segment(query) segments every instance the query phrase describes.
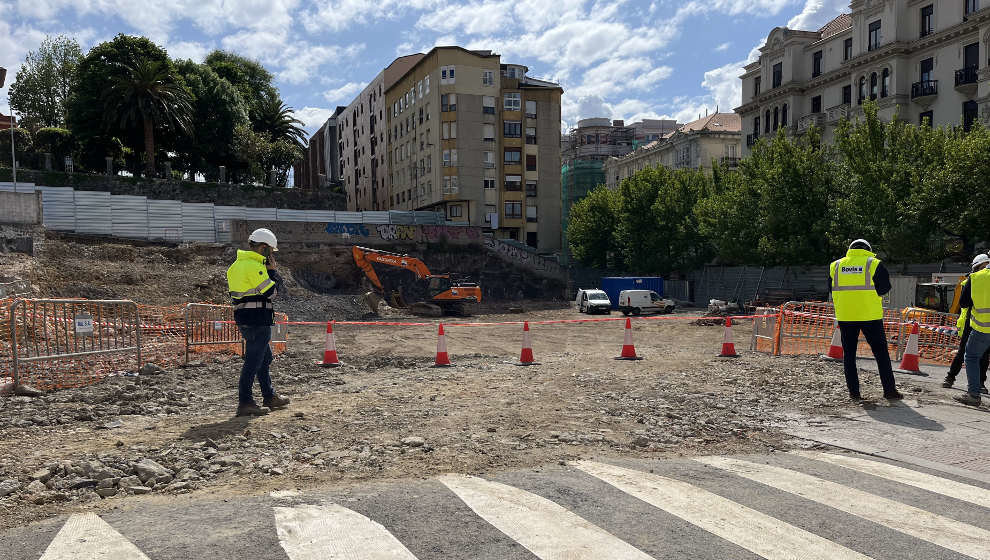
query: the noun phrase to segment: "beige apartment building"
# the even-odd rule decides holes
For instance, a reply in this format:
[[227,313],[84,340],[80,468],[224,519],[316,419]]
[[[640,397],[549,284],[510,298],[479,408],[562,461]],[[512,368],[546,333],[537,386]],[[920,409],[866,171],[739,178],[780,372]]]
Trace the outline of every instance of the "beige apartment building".
[[709,115],[681,126],[674,131],[622,157],[608,159],[604,165],[605,184],[610,188],[617,188],[622,180],[641,170],[652,167],[662,166],[673,169],[688,168],[711,169],[715,162],[732,167],[737,165],[740,157],[741,121],[739,115],[732,113],[713,113]]
[[824,141],[833,142],[836,125],[844,117],[860,117],[865,100],[876,100],[882,118],[889,119],[895,115],[914,123],[928,122],[936,126],[969,126],[978,119],[990,123],[990,70],[987,65],[990,42],[990,0],[856,0],[850,3],[851,13],[841,15],[817,31],[792,30],[780,27],[771,31],[757,61],[746,66],[742,79],[742,105],[735,110],[742,118],[745,135],[744,154],[761,138],[783,127],[788,133],[801,134],[814,124],[822,131]]
[[448,220],[487,228],[497,238],[513,239],[548,252],[560,250],[560,99],[563,89],[557,84],[527,77],[526,66],[501,63],[499,55],[486,51],[473,51],[454,46],[433,48],[385,89],[390,187],[387,208],[442,211]]

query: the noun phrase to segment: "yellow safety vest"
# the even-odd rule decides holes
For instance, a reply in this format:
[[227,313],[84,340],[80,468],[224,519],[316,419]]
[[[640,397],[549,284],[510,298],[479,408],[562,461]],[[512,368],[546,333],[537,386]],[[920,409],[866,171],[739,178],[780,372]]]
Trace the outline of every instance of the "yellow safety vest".
[[883,319],[882,298],[876,292],[873,282],[873,276],[881,261],[872,252],[862,249],[849,249],[845,257],[832,262],[828,271],[832,282],[831,288],[837,321],[869,321]]
[[269,276],[265,265],[266,261],[265,257],[257,252],[238,250],[236,260],[227,270],[228,289],[235,305],[252,296],[260,296],[269,295],[275,284]]
[[973,329],[985,333],[990,333],[990,269],[986,268],[970,275],[970,280],[971,292],[973,301],[973,305],[970,315],[970,319]]
[[[969,308],[962,308],[960,312],[956,325],[958,329],[963,330],[967,323],[969,315]],[[970,282],[968,276],[960,285],[960,290],[964,290],[966,285]]]

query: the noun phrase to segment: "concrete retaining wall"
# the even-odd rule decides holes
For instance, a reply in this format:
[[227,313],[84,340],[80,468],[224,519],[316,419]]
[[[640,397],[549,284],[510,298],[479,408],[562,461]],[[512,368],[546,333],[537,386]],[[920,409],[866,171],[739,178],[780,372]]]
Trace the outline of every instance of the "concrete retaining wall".
[[42,192],[28,192],[24,193],[0,191],[0,223],[15,224],[43,224]]
[[352,223],[281,222],[231,220],[232,243],[240,246],[246,244],[248,236],[256,229],[264,227],[272,230],[278,238],[280,247],[284,245],[288,249],[310,248],[315,245],[323,244],[346,245],[362,245],[374,247],[389,247],[397,245],[429,243],[446,243],[454,245],[479,245],[483,242],[481,228],[468,226],[375,224]]

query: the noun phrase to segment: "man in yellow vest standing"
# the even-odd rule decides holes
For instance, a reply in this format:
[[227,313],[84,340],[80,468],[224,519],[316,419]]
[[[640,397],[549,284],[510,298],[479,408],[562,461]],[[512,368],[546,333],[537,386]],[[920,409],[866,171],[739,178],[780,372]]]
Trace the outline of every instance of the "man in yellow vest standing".
[[960,299],[961,308],[970,308],[969,319],[972,330],[966,345],[965,354],[965,361],[967,376],[967,393],[954,397],[955,401],[974,406],[979,406],[981,402],[981,393],[980,364],[982,356],[990,349],[990,268],[984,268],[970,275],[968,282],[964,285]]
[[[244,361],[239,383],[239,403],[236,416],[260,416],[268,413],[268,409],[280,408],[289,405],[290,399],[277,395],[273,387],[269,369],[273,357],[270,345],[272,326],[274,322],[274,311],[271,299],[277,292],[282,292],[282,278],[276,270],[273,254],[277,249],[277,237],[268,229],[262,228],[254,231],[249,237],[249,251],[238,250],[236,260],[227,271],[228,288],[233,302],[235,321],[245,341]],[[254,400],[252,387],[256,377],[263,396],[263,408],[258,406]]]
[[856,357],[860,331],[870,346],[877,363],[885,398],[889,400],[901,399],[902,395],[896,389],[883,322],[882,296],[889,292],[891,288],[888,271],[872,251],[870,244],[865,239],[857,239],[850,244],[846,256],[831,263],[829,270],[829,286],[841,335],[844,356],[843,360],[846,382],[851,398],[857,400],[861,399]]
[[[969,320],[970,308],[961,306],[959,317],[956,324],[959,330],[960,342],[957,352],[950,366],[942,386],[946,388],[952,387],[958,374],[962,370],[966,346],[973,327]],[[990,349],[981,357],[981,393],[987,394],[986,382],[988,367],[990,367]],[[990,256],[984,253],[975,256],[971,264],[971,273],[977,272],[987,267],[990,262]],[[960,287],[960,300],[962,292],[969,283],[968,275]]]

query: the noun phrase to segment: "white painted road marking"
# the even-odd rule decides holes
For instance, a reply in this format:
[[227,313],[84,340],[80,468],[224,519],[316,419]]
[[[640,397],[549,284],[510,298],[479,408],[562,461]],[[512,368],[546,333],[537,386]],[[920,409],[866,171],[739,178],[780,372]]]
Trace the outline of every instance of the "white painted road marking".
[[335,504],[274,507],[277,534],[283,549],[291,560],[416,560],[415,556],[382,525],[358,513]]
[[571,465],[653,506],[663,510],[730,542],[770,560],[790,560],[797,558],[812,560],[867,560],[871,558],[824,538],[708,491],[678,480],[606,464],[579,460]]
[[984,507],[990,508],[990,490],[962,483],[906,468],[885,463],[848,455],[816,452],[792,451],[789,453],[814,460],[826,462],[854,470],[950,497]]
[[653,560],[652,557],[550,500],[510,486],[474,477],[459,475],[445,475],[437,478],[471,508],[479,516],[543,560]]
[[990,560],[990,531],[938,515],[882,497],[788,469],[764,464],[759,464],[727,457],[697,457],[695,461],[710,465],[763,484],[839,510],[966,555],[983,560]]
[[92,513],[71,515],[46,549],[40,560],[149,560],[142,552],[97,515]]

